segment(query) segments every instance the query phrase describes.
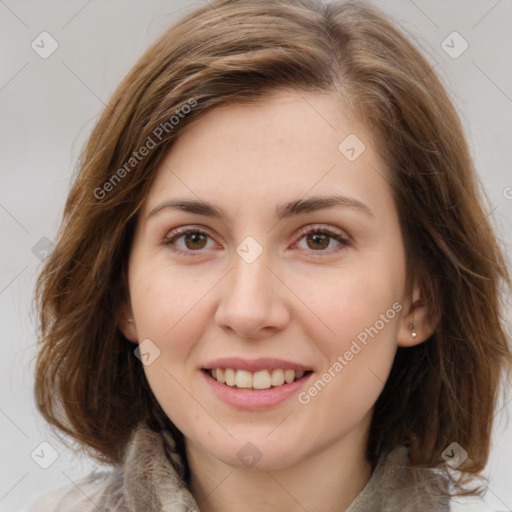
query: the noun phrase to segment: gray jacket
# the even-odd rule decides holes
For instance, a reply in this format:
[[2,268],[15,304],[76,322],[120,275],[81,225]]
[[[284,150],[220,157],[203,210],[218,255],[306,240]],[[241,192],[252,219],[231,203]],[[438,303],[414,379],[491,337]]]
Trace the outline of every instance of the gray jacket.
[[[77,483],[43,496],[30,506],[27,512],[98,512],[98,510],[112,512],[199,512],[199,507],[179,474],[180,462],[177,454],[167,455],[164,446],[175,446],[167,433],[155,433],[141,423],[136,430],[128,446],[124,463],[110,471],[97,472]],[[446,512],[450,510],[449,502],[440,491],[447,485],[444,478],[430,470],[417,470],[413,472],[408,465],[407,451],[404,446],[381,458],[368,483],[345,512]]]

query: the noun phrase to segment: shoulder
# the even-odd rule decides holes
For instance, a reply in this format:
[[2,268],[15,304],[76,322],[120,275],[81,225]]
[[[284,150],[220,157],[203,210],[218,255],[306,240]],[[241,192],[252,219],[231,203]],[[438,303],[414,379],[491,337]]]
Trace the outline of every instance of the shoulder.
[[97,512],[101,505],[102,510],[106,502],[117,505],[110,508],[112,510],[128,512],[127,508],[123,507],[121,502],[122,496],[120,490],[122,486],[122,473],[118,470],[111,471],[97,471],[82,479],[67,486],[43,495],[39,497],[27,508],[25,512]]
[[448,486],[448,479],[440,472],[430,469],[415,468],[411,466],[406,446],[401,446],[390,452],[382,455],[367,485],[351,505],[347,512],[363,512],[370,510],[381,512],[450,512],[450,501],[447,496]]
[[183,466],[179,455],[176,451],[171,433],[165,431],[159,432],[153,431],[143,421],[134,431],[131,439],[127,444],[123,460],[108,471],[96,471],[86,478],[53,492],[39,497],[25,512],[101,512],[145,512],[151,510],[180,510],[199,509],[182,478]]

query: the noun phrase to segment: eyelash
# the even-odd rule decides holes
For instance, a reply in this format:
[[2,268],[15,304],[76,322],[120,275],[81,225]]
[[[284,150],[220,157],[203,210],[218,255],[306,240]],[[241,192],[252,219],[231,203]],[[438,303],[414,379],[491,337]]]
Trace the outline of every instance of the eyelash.
[[[338,232],[329,228],[312,225],[308,227],[302,227],[299,231],[301,235],[299,239],[294,243],[298,243],[304,236],[311,234],[317,234],[326,235],[340,243],[334,250],[332,248],[328,250],[315,250],[307,249],[306,251],[311,255],[318,256],[322,253],[332,254],[334,252],[338,252],[351,245],[351,241],[347,238],[343,236]],[[174,242],[181,237],[188,234],[200,234],[211,238],[208,232],[200,228],[192,227],[179,227],[167,235],[164,239],[162,243],[167,246],[172,246],[172,250],[177,254],[187,256],[196,257],[202,250],[192,251],[194,250],[183,250],[173,246]]]

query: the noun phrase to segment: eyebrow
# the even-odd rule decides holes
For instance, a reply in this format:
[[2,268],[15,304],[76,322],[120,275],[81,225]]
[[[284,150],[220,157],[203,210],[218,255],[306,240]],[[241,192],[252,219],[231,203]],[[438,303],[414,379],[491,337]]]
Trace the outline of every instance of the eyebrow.
[[[354,198],[338,195],[329,195],[327,196],[317,196],[304,199],[300,199],[278,206],[275,210],[275,216],[279,220],[302,214],[309,213],[323,209],[335,207],[342,207],[351,208],[369,217],[374,218],[375,216],[368,206],[360,201]],[[165,210],[179,210],[215,218],[225,221],[229,218],[224,210],[207,201],[191,199],[171,199],[163,202],[152,209],[148,214],[146,218],[148,219]]]

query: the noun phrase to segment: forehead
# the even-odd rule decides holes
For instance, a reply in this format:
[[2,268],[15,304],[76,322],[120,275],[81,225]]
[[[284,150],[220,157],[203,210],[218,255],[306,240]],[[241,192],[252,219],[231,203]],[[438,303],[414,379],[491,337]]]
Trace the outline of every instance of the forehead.
[[334,97],[326,94],[280,91],[270,95],[256,104],[231,103],[222,105],[204,115],[183,130],[160,164],[145,206],[146,213],[159,201],[184,195],[222,203],[232,208],[266,207],[311,193],[339,193],[365,197],[369,200],[387,186],[383,163],[375,151],[371,133]]

